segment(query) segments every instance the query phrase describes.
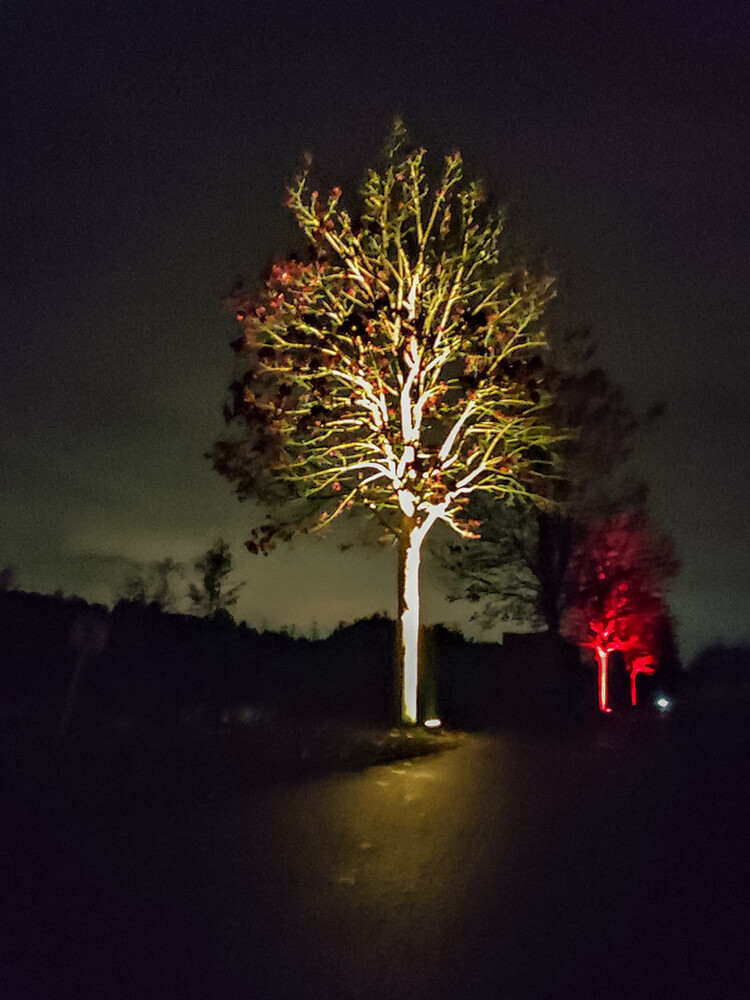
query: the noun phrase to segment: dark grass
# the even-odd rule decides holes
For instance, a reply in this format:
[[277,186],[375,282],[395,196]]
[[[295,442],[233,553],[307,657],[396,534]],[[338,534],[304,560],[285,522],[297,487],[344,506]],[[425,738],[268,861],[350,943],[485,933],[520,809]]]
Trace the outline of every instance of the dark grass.
[[80,727],[61,740],[50,733],[19,730],[3,733],[0,789],[5,797],[30,806],[65,811],[94,808],[107,811],[165,805],[171,808],[223,802],[255,785],[303,780],[339,772],[359,771],[373,766],[439,753],[458,745],[463,734],[431,733],[421,727],[393,728],[336,720],[301,720],[276,716],[250,725],[231,723],[191,731],[150,729],[127,733],[88,732]]

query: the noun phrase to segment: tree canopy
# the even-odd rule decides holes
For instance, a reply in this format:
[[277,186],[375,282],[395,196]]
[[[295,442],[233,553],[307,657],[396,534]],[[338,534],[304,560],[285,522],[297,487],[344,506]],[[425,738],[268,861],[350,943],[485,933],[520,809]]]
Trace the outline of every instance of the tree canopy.
[[671,539],[655,530],[642,509],[621,513],[593,524],[573,550],[566,580],[566,600],[561,622],[561,633],[581,647],[593,650],[599,661],[600,708],[607,710],[607,659],[610,653],[621,649],[634,663],[639,657],[653,662],[656,656],[660,628],[669,615],[665,594],[668,581],[677,572],[678,564],[675,558]]

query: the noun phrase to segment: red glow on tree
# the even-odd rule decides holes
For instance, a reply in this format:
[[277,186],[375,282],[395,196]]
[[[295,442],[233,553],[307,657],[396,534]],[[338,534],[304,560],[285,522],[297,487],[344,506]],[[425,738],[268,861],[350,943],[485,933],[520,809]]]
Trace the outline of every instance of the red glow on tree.
[[561,622],[561,633],[582,648],[592,650],[597,662],[597,684],[600,711],[608,712],[608,667],[610,654],[619,649],[625,656],[630,680],[631,704],[637,701],[636,680],[639,673],[653,674],[656,668],[656,636],[659,625],[668,615],[664,594],[666,582],[677,570],[670,538],[656,534],[643,511],[619,514],[594,524],[573,551],[566,581],[566,603]]
[[642,673],[648,675],[653,675],[656,670],[656,658],[653,652],[637,655],[632,655],[628,658],[627,667],[630,679],[630,690],[631,704],[635,707],[637,704],[637,691],[636,682],[638,674]]

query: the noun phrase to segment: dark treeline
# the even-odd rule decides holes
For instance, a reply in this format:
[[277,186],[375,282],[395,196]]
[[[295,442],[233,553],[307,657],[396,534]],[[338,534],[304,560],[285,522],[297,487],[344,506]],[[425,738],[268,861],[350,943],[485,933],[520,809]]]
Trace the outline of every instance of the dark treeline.
[[[228,614],[208,618],[166,613],[157,605],[121,601],[111,612],[80,600],[12,591],[0,594],[0,698],[3,704],[52,722],[60,710],[76,659],[76,620],[105,622],[109,631],[103,651],[91,653],[81,685],[77,717],[88,722],[171,725],[190,718],[218,719],[244,706],[316,716],[343,716],[376,723],[393,719],[395,623],[382,615],[341,626],[324,640],[313,640],[276,632],[258,632],[244,624],[236,625]],[[524,719],[581,718],[595,708],[592,692],[593,674],[574,648],[544,633],[525,635],[507,634],[503,645],[468,642],[457,632],[439,625],[423,629],[423,677],[421,686],[426,714],[439,713],[450,725],[471,728]],[[664,685],[665,677],[641,678],[643,695]],[[615,670],[612,696],[624,705],[627,694],[623,683],[618,696]]]
[[258,633],[244,625],[237,626],[228,615],[212,619],[164,612],[158,605],[122,601],[110,612],[83,600],[17,592],[0,594],[0,695],[3,701],[33,709],[48,708],[53,712],[63,698],[77,656],[72,631],[76,619],[107,615],[112,626],[104,651],[90,659],[81,691],[81,709],[94,707],[108,718],[121,714],[165,723],[190,708],[251,701],[261,704],[278,698],[293,682],[298,663],[297,642],[282,634]]
[[698,689],[708,688],[718,691],[745,688],[750,684],[750,642],[728,645],[717,641],[700,652],[691,663],[689,671],[686,677],[691,687]]

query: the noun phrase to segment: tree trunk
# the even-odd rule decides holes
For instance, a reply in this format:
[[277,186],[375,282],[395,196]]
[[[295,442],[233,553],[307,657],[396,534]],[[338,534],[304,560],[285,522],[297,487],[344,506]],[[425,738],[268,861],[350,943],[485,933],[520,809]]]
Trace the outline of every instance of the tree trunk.
[[420,624],[419,572],[421,557],[421,547],[430,525],[426,523],[419,525],[413,517],[403,514],[398,549],[398,607],[396,667],[398,672],[395,688],[399,695],[399,710],[401,722],[407,724],[415,724],[418,716],[419,636]]
[[535,574],[539,582],[539,608],[548,630],[552,634],[559,634],[563,587],[572,548],[573,532],[573,521],[558,512],[537,511],[538,536]]
[[598,675],[597,680],[599,700],[599,708],[601,712],[608,713],[612,711],[608,706],[608,652],[600,647],[596,647],[596,653],[598,668]]

